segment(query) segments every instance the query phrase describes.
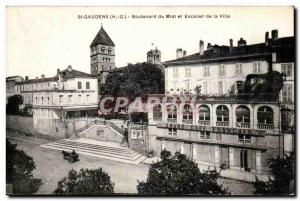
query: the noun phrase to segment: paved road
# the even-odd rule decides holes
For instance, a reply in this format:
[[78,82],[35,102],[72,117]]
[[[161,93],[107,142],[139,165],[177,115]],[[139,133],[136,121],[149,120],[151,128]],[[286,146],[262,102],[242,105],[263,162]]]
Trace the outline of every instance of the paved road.
[[[147,176],[149,166],[141,163],[137,165],[129,164],[92,157],[80,155],[80,161],[72,164],[62,158],[62,154],[57,151],[49,150],[39,147],[40,144],[49,142],[48,140],[23,136],[13,133],[8,133],[8,138],[14,143],[18,143],[18,148],[24,150],[29,155],[33,157],[37,167],[34,171],[34,177],[42,179],[43,185],[39,188],[38,194],[51,194],[55,189],[59,180],[66,176],[70,169],[78,170],[82,168],[96,169],[101,167],[110,175],[111,179],[115,184],[115,193],[136,193],[137,180],[145,180]],[[219,179],[218,182],[224,186],[229,188],[227,189],[234,194],[251,194],[253,191],[253,186],[250,184],[238,181],[227,179]]]

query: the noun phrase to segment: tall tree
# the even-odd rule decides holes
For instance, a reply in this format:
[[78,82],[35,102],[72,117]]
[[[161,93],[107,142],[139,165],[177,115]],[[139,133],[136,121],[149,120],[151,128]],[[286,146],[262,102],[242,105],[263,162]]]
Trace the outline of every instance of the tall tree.
[[192,194],[213,195],[228,194],[227,190],[223,189],[222,185],[218,185],[217,181],[219,174],[215,171],[207,171],[202,173],[195,162],[191,160],[185,155],[178,152],[173,155],[168,151],[164,150],[161,154],[161,158],[162,160],[151,165],[148,173],[148,177],[146,182],[139,182],[137,189],[139,194],[148,195],[155,195]]
[[16,115],[20,114],[20,108],[19,110],[20,105],[24,104],[23,103],[23,99],[21,95],[14,95],[9,97],[8,96],[8,101],[6,107],[6,113],[9,114]]
[[109,175],[102,170],[102,168],[101,168],[94,170],[86,169],[82,169],[78,172],[74,170],[69,171],[68,177],[65,177],[61,180],[58,183],[57,189],[54,192],[54,194],[59,195],[93,195],[106,194],[110,194],[114,193],[114,185],[111,181]]
[[32,194],[38,191],[39,188],[42,184],[41,179],[37,179],[33,177],[32,171],[36,168],[36,166],[31,156],[26,155],[25,152],[17,149],[16,148],[17,145],[13,144],[11,144],[7,139],[6,144],[6,182],[8,185],[12,185],[12,193],[15,194],[23,195]]

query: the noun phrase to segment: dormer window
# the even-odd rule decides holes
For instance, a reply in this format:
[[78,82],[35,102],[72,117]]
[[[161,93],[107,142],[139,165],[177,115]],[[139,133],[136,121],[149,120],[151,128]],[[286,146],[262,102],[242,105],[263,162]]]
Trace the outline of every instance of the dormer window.
[[111,54],[111,49],[108,49],[108,54]]
[[101,47],[101,53],[105,53],[105,48],[103,47]]

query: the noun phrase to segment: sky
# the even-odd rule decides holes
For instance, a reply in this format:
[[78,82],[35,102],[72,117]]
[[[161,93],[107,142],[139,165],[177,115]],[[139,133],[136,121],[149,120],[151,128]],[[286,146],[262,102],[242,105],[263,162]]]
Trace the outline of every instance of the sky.
[[[233,39],[235,45],[242,36],[250,44],[264,42],[265,32],[278,29],[280,37],[294,36],[294,18],[293,7],[6,7],[6,76],[18,75],[31,78],[40,77],[42,73],[47,77],[55,75],[57,68],[64,69],[69,65],[78,70],[90,73],[90,51],[89,46],[102,25],[115,44],[116,66],[121,67],[127,64],[146,61],[146,52],[156,46],[162,53],[162,61],[175,59],[177,47],[186,50],[188,55],[199,51],[199,40],[204,40],[205,50],[208,43],[222,45],[229,45],[229,38]],[[144,19],[134,19],[126,17],[126,19],[115,19],[121,15],[125,16],[140,15],[156,15],[158,18]],[[78,15],[102,16],[107,15],[109,19],[78,19]],[[185,18],[185,14],[202,16],[202,18]],[[176,15],[176,18],[166,18],[169,15]],[[220,15],[227,16],[227,18],[220,18]],[[159,14],[165,18],[159,18]]]

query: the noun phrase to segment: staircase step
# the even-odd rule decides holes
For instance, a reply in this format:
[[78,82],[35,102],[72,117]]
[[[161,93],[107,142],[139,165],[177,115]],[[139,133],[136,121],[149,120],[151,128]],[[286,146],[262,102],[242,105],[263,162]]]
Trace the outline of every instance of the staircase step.
[[69,140],[62,140],[55,142],[45,144],[41,145],[41,147],[49,149],[62,151],[62,150],[71,152],[73,150],[80,154],[95,157],[116,161],[132,164],[137,164],[143,161],[146,157],[134,151],[127,148],[120,147],[120,148],[105,146],[98,145],[73,141],[68,139]]
[[102,151],[118,153],[123,154],[131,155],[135,153],[137,153],[132,150],[121,148],[117,148],[105,146],[91,144],[72,141],[61,141],[57,142],[53,142],[52,144],[60,145],[61,144],[65,145],[74,146],[83,147],[83,148],[92,150],[96,151],[100,150]]

